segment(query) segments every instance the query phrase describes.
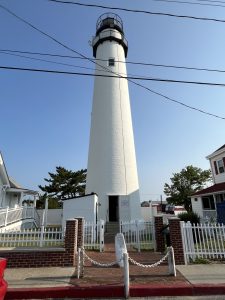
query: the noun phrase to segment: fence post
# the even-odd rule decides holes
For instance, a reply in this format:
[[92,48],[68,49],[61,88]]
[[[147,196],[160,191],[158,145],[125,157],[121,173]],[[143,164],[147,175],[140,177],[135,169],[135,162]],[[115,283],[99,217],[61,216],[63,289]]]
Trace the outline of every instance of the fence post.
[[188,248],[187,244],[188,246],[187,234],[187,230],[186,223],[184,221],[180,221],[181,232],[182,236],[182,241],[184,252],[184,261],[185,265],[187,265],[189,261],[189,255],[186,254],[188,249]]
[[129,269],[128,254],[129,253],[125,252],[123,254],[124,270],[124,282],[125,294],[125,298],[128,298],[129,296]]
[[40,242],[40,247],[43,247],[44,233],[45,228],[43,224],[41,226]]
[[100,225],[99,223],[100,229],[100,252],[104,251],[104,220],[100,220]]
[[140,252],[140,242],[139,227],[139,220],[135,220],[136,230],[136,241],[138,249],[138,252]]
[[174,275],[175,278],[176,276],[176,271],[175,264],[174,251],[172,246],[170,247],[169,248],[168,246],[167,251],[169,251],[168,258],[168,263],[169,273],[170,275]]
[[6,228],[7,225],[7,223],[8,215],[9,207],[7,205],[5,219],[5,224],[4,222]]

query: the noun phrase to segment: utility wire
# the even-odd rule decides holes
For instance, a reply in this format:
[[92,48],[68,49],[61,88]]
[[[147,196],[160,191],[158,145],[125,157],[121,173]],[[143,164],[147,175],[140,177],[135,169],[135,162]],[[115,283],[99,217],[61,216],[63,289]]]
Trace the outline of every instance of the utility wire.
[[[18,19],[40,33],[52,40],[66,49],[75,53],[82,57],[87,59],[93,63],[94,63],[102,68],[104,68],[102,66],[97,63],[93,60],[86,57],[86,56],[71,48],[59,41],[50,35],[41,30],[16,14],[4,6],[0,4],[0,8],[1,8],[6,11],[11,15]],[[180,101],[176,100],[156,91],[149,88],[139,83],[132,80],[128,81],[138,86],[147,90],[156,95],[163,97],[163,98],[172,102],[183,106],[192,110],[197,111],[203,114],[211,116],[217,118],[225,120],[225,118],[208,112],[202,110],[195,107],[190,106]],[[107,71],[110,69],[105,68],[104,67]]]
[[[57,70],[38,69],[30,68],[13,67],[9,66],[0,66],[0,69],[14,70],[27,71],[39,72],[48,73],[63,74],[72,75],[89,76],[94,77],[115,78],[130,80],[152,81],[160,82],[173,83],[191,84],[200,85],[212,86],[221,87],[225,87],[225,83],[218,83],[206,82],[190,81],[180,80],[166,79],[150,77],[142,77],[124,76],[120,74],[113,75],[103,74],[84,73],[78,72],[61,71]],[[102,70],[100,71],[105,72],[110,72],[108,71]]]
[[[108,75],[95,74],[83,73],[74,72],[60,71],[51,70],[37,69],[22,68],[16,67],[0,66],[0,70],[1,69],[9,70],[22,71],[40,72],[49,73],[61,74],[72,75],[93,76],[100,77],[116,77],[120,79],[122,78],[127,79],[129,79],[127,77]],[[207,115],[215,117],[220,119],[225,120],[225,117],[220,116],[215,114],[210,113],[205,111],[188,105],[174,99],[170,97],[164,95],[151,89],[136,82],[135,83],[135,84],[151,92],[168,100],[181,105],[185,107],[199,112]],[[225,84],[222,85],[225,86]]]
[[215,0],[192,0],[198,2],[202,2],[205,3],[203,2],[214,3],[220,3],[225,4],[225,1]]
[[98,8],[114,10],[123,11],[129,12],[146,14],[150,15],[154,15],[163,16],[180,18],[187,19],[198,20],[205,21],[220,22],[225,23],[225,21],[224,19],[220,19],[203,17],[198,17],[187,15],[180,15],[169,13],[156,12],[148,11],[144,10],[130,9],[119,7],[112,7],[100,5],[74,2],[72,1],[71,1],[51,0],[48,0],[48,1],[57,3],[62,4],[69,4],[81,6],[85,7]]
[[[195,81],[191,82],[189,81],[185,81],[170,79],[159,79],[161,78],[155,79],[154,78],[144,75],[140,75],[128,73],[129,74],[122,73],[118,73],[116,74],[119,75],[114,77],[122,76],[126,75],[126,79],[132,79],[145,80],[164,81],[168,82],[185,83],[191,84],[210,85],[220,85],[220,83],[217,83],[207,82],[208,83]],[[83,69],[95,71],[95,70],[100,71],[102,71],[102,69],[86,67],[78,65],[76,65],[65,63],[49,60],[32,57],[30,57],[23,55],[12,53],[8,53],[5,51],[1,51],[0,49],[0,54],[2,54],[24,58],[32,60],[45,62],[53,64],[66,66]],[[112,73],[111,70],[108,70],[105,72]]]
[[19,58],[24,58],[32,60],[45,62],[53,64],[61,65],[66,66],[78,68],[90,70],[94,70],[96,69],[92,68],[76,65],[66,63],[58,62],[50,60],[43,59],[34,57],[30,57],[23,55],[13,53],[9,53],[6,51],[1,51],[0,49],[0,54],[4,54],[12,56],[21,57]]
[[173,0],[152,0],[150,1],[159,2],[175,3],[178,4],[184,4],[197,5],[202,6],[217,7],[225,7],[225,5],[219,4],[202,3],[196,2],[183,1]]
[[[221,69],[200,68],[196,67],[181,66],[175,65],[156,64],[154,63],[136,62],[132,61],[125,61],[115,60],[115,62],[120,63],[131,64],[135,65],[148,66],[159,67],[168,68],[183,69],[188,70],[203,71],[212,72],[225,73],[225,70]],[[27,51],[23,51],[7,49],[0,49],[0,52],[4,53],[5,52],[18,53],[34,55],[47,56],[53,57],[68,58],[75,59],[88,60],[92,58],[86,57],[75,56],[69,55],[64,55],[48,53],[36,52]],[[95,57],[94,61],[109,61],[106,59],[96,59]]]

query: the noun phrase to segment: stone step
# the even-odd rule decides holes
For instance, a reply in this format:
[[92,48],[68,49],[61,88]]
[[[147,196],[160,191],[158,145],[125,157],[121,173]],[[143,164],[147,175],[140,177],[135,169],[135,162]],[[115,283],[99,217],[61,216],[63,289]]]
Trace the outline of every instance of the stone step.
[[106,222],[105,228],[105,232],[108,233],[113,233],[115,234],[120,232],[120,227],[118,222]]

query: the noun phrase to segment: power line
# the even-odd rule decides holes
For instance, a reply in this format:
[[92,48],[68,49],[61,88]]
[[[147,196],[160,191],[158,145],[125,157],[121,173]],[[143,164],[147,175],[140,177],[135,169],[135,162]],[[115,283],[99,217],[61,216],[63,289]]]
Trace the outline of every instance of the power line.
[[[105,75],[95,74],[82,73],[74,72],[61,71],[49,70],[36,69],[22,68],[12,67],[4,66],[0,66],[0,69],[12,70],[23,71],[39,72],[52,73],[60,74],[75,75],[91,76],[106,77],[116,77],[120,79],[122,78],[127,79],[126,77],[118,76]],[[199,112],[210,116],[215,117],[220,119],[225,120],[225,117],[220,116],[215,114],[210,113],[200,109],[190,106],[172,98],[164,95],[151,89],[136,82],[135,83],[135,84],[151,92],[168,100],[181,105],[185,107]],[[224,87],[225,85],[225,84],[223,85]]]
[[[6,11],[13,16],[18,19],[22,22],[26,24],[30,27],[52,40],[66,49],[75,53],[82,57],[87,59],[93,63],[103,68],[103,67],[97,63],[93,60],[86,57],[86,56],[71,48],[59,41],[50,35],[39,29],[29,22],[17,15],[13,12],[7,8],[0,4],[0,8],[1,8]],[[188,105],[180,101],[174,99],[156,91],[149,88],[139,83],[132,80],[128,81],[146,90],[167,100],[177,104],[182,105],[182,106],[201,113],[207,115],[224,120],[225,118],[202,110]],[[104,68],[108,71],[110,70],[108,68]],[[111,71],[111,73],[115,73],[113,72]]]
[[169,13],[156,12],[148,11],[144,10],[130,9],[119,7],[112,7],[100,5],[92,4],[87,4],[70,1],[52,0],[48,0],[48,1],[57,3],[62,4],[69,4],[81,6],[85,7],[98,8],[114,10],[130,12],[135,13],[140,13],[144,14],[153,15],[163,16],[180,18],[196,20],[207,21],[220,22],[225,23],[225,21],[224,19],[220,19],[203,17],[198,17],[187,15],[180,15]]
[[203,2],[216,3],[220,3],[225,4],[225,1],[215,0],[192,0],[198,2]]
[[[116,61],[115,59],[115,62],[129,64],[145,66],[159,67],[166,68],[182,69],[187,70],[203,71],[212,72],[225,73],[225,70],[221,69],[201,68],[197,67],[181,66],[175,65],[159,64],[142,62],[128,61]],[[85,60],[89,60],[92,58],[86,57],[75,56],[69,55],[65,55],[48,53],[38,52],[25,51],[6,49],[0,49],[0,52],[7,52],[18,53],[34,55],[46,56],[55,57],[65,58],[78,59]],[[94,59],[94,61],[109,61],[106,59]]]
[[203,6],[218,7],[225,7],[225,5],[218,4],[202,3],[194,2],[186,1],[170,0],[152,0],[150,1],[159,2],[165,2],[170,3],[185,4],[196,5]]
[[[122,76],[126,75],[126,79],[132,79],[145,80],[164,81],[178,83],[188,83],[192,84],[209,85],[221,85],[218,83],[214,83],[210,82],[206,83],[202,82],[196,82],[185,81],[170,79],[155,79],[151,77],[143,75],[140,75],[128,73],[128,75],[123,73],[118,73],[116,74],[119,75],[114,77]],[[0,49],[0,54],[2,54],[24,58],[32,60],[45,62],[53,64],[66,66],[83,69],[95,71],[95,70],[100,71],[102,71],[102,69],[92,68],[76,65],[65,63],[49,60],[42,59],[33,57],[30,57],[23,55],[12,53],[7,53],[7,51],[1,51]],[[111,73],[111,70],[106,71],[110,73]],[[106,61],[108,60],[103,60]]]
[[59,62],[48,60],[38,58],[34,57],[30,57],[23,55],[13,53],[9,53],[6,51],[1,51],[0,49],[0,54],[4,54],[14,56],[28,59],[32,60],[45,62],[54,64],[66,66],[78,68],[90,70],[95,70],[95,69],[87,67],[76,65],[65,63]]
[[[15,67],[7,66],[0,66],[0,69],[14,70],[27,71],[40,72],[47,73],[64,74],[69,75],[73,75],[88,76],[95,77],[114,78],[130,80],[152,81],[160,82],[173,83],[191,84],[200,85],[212,86],[221,87],[225,87],[225,83],[202,82],[196,81],[175,80],[171,79],[167,79],[150,77],[140,77],[128,76],[124,76],[120,74],[113,75],[101,74],[86,73],[76,72],[63,71],[55,70],[40,69],[28,68]],[[109,71],[105,71],[103,72],[107,72]]]

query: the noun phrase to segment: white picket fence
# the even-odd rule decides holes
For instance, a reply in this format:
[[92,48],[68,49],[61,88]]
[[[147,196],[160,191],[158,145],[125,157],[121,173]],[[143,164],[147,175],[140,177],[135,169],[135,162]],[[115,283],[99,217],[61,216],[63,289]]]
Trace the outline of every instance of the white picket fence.
[[63,233],[62,228],[46,228],[42,227],[37,229],[36,228],[20,230],[20,231],[5,232],[1,232],[0,235],[0,247],[55,247],[62,246],[64,242]]
[[[41,228],[34,228],[30,229],[6,232],[0,232],[0,247],[33,247],[62,246],[64,241],[64,233],[62,229],[63,228],[55,227],[46,228],[42,225]],[[120,230],[124,234],[125,240],[128,246],[135,247],[139,252],[143,249],[155,249],[155,240],[154,227],[151,222],[137,221],[133,222],[121,222]],[[101,220],[96,223],[90,222],[84,222],[84,245],[85,249],[104,251],[104,242],[105,224],[103,220]]]
[[127,246],[136,248],[139,252],[143,250],[155,249],[155,233],[154,224],[151,222],[147,222],[139,220],[134,220],[136,221],[126,222],[121,222],[120,231],[124,236]]
[[203,224],[193,225],[189,222],[185,223],[186,222],[181,222],[181,230],[182,234],[183,246],[185,258],[185,262],[188,263],[191,261],[195,261],[198,257],[199,258],[225,259],[225,225],[221,224],[206,224],[208,223]]
[[91,222],[85,222],[84,225],[84,245],[85,249],[88,249],[95,250],[93,249],[100,250],[101,253],[102,252],[104,248],[104,237],[105,225],[103,220],[101,220],[96,223],[98,224]]

